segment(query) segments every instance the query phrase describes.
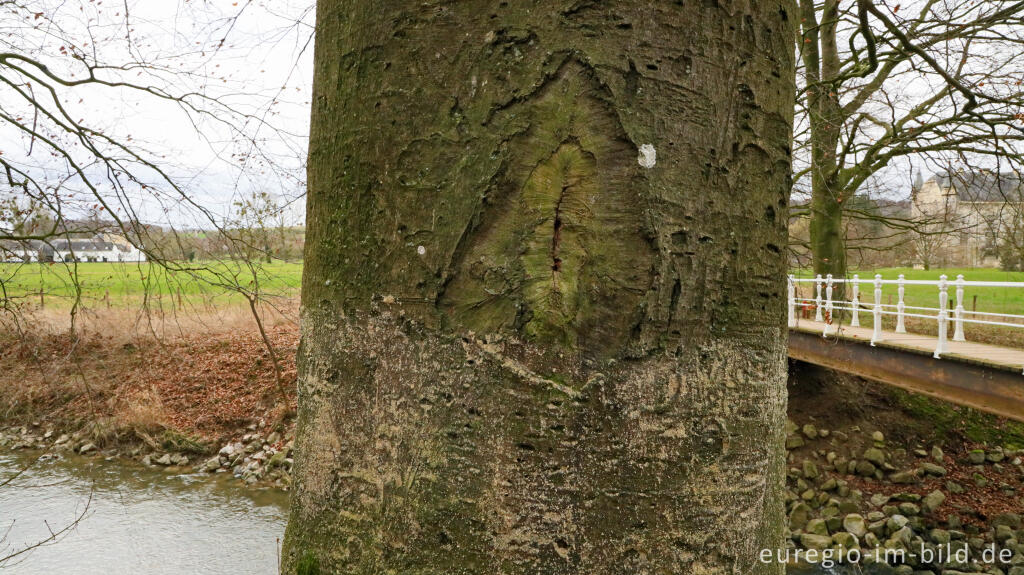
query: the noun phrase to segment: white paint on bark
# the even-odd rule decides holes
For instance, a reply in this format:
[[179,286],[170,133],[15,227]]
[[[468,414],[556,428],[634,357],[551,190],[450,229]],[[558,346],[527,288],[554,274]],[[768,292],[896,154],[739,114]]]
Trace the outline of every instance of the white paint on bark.
[[654,167],[656,163],[656,150],[652,144],[643,144],[639,149],[638,160],[639,166],[649,169]]

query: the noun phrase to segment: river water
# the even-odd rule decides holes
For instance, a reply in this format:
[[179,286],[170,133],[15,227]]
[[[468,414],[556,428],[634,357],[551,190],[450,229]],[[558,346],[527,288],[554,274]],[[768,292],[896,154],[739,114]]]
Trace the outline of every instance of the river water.
[[[57,543],[39,548],[0,567],[2,575],[66,574],[71,575],[182,575],[216,573],[247,575],[271,575],[277,572],[279,548],[286,521],[287,494],[279,491],[245,488],[229,477],[170,473],[125,463],[75,457],[35,464],[12,484],[0,488],[0,538],[7,537],[0,545],[0,557],[47,537],[50,529],[59,530],[73,522],[84,511],[84,518]],[[31,460],[21,456],[0,455],[0,483]]]

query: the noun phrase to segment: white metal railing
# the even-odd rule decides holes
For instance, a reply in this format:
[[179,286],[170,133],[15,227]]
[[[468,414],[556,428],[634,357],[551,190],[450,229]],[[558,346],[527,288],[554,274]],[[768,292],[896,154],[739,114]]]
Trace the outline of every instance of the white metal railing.
[[[836,332],[838,327],[832,316],[836,310],[851,312],[849,323],[851,327],[860,327],[860,316],[862,312],[871,314],[873,323],[871,346],[883,340],[882,317],[886,315],[896,316],[895,334],[906,334],[905,318],[911,317],[937,321],[938,334],[934,357],[939,358],[947,351],[948,323],[953,322],[953,342],[966,342],[964,324],[990,325],[1024,329],[1024,315],[988,312],[966,311],[963,306],[965,289],[987,287],[1012,288],[1024,288],[1024,282],[966,281],[962,274],[950,283],[946,275],[941,275],[938,280],[907,280],[902,273],[894,280],[883,280],[879,273],[872,279],[860,279],[857,274],[849,278],[834,278],[830,274],[823,278],[820,274],[814,278],[800,278],[790,275],[788,279],[788,318],[791,326],[798,324],[797,307],[806,309],[813,306],[816,322],[824,323],[823,337]],[[909,306],[905,302],[905,288],[909,285],[924,285],[937,287],[938,307]],[[883,287],[887,285],[896,285],[897,304],[882,304]],[[833,300],[834,289],[837,284],[850,285],[850,299]],[[873,287],[873,304],[864,304],[861,300],[860,287],[863,283]],[[813,284],[813,298],[802,297],[797,288],[799,284]],[[955,287],[955,305],[950,319],[949,300],[949,286]]]

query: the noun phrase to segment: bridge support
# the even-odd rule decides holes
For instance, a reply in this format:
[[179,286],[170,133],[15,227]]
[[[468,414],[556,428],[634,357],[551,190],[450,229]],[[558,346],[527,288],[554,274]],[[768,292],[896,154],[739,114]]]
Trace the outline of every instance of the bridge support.
[[819,335],[790,329],[789,356],[794,359],[849,373],[997,415],[1024,422],[1024,383],[1019,371],[967,360],[935,359],[929,352],[888,345],[883,340],[873,344],[837,338],[823,338]]

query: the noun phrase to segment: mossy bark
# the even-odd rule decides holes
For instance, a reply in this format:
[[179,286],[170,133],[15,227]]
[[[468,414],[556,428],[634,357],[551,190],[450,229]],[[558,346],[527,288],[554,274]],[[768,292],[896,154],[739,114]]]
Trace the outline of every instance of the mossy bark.
[[[792,7],[789,2],[742,3],[560,2],[393,2],[321,0],[318,5],[300,368],[296,479],[283,559],[286,573],[504,574],[509,573],[782,573],[782,566],[760,564],[758,550],[782,546],[783,424],[785,417],[785,231],[794,86]],[[656,162],[637,156],[645,143],[656,149]]]

